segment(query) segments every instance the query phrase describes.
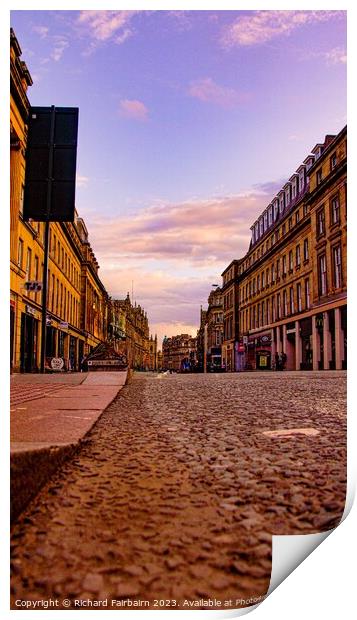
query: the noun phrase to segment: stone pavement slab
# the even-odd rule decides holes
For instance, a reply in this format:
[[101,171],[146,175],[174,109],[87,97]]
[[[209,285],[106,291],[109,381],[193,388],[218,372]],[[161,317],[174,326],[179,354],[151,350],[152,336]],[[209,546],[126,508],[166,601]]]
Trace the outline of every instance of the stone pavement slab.
[[[115,398],[126,382],[128,372],[95,372],[93,373],[76,373],[44,375],[12,375],[11,380],[10,438],[11,442],[11,512],[14,519],[62,461],[75,451],[90,430],[104,411]],[[31,398],[31,385],[33,389]]]

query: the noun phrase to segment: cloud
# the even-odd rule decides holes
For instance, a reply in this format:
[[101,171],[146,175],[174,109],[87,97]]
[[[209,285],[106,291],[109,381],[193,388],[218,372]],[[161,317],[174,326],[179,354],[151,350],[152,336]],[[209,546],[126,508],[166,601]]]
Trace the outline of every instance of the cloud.
[[122,260],[131,262],[139,259],[176,261],[197,267],[219,266],[219,270],[227,262],[247,252],[250,236],[250,226],[258,214],[264,209],[268,202],[266,193],[258,190],[247,194],[202,200],[192,200],[177,204],[161,204],[149,207],[131,216],[119,216],[115,218],[107,218],[91,215],[91,227],[94,246],[108,263],[118,263]]
[[264,44],[277,37],[290,35],[295,29],[308,24],[328,21],[335,18],[339,18],[346,15],[346,11],[330,11],[326,10],[312,11],[266,10],[261,11],[256,11],[238,18],[229,26],[224,31],[222,39],[222,44],[227,47],[240,46],[251,46]]
[[190,96],[198,99],[204,102],[211,103],[227,108],[232,108],[248,100],[250,96],[246,93],[240,93],[232,88],[221,86],[213,81],[211,77],[206,77],[191,82],[188,92]]
[[49,30],[49,28],[45,26],[41,26],[40,25],[36,26],[33,26],[32,28],[33,32],[37,33],[40,37],[41,39],[47,37]]
[[273,194],[263,190],[277,187],[275,183],[267,183],[252,190],[237,195],[200,200],[194,199],[175,204],[162,202],[146,208],[132,215],[119,215],[114,218],[108,218],[98,213],[90,213],[85,216],[89,232],[90,241],[100,265],[100,276],[110,295],[115,298],[124,298],[134,287],[134,298],[147,310],[151,332],[158,333],[160,346],[163,335],[170,336],[179,333],[196,333],[199,322],[200,304],[206,306],[212,283],[220,283],[222,270],[234,259],[242,257],[248,250],[250,238],[250,226],[267,205]]
[[119,109],[120,115],[129,118],[141,121],[145,121],[148,120],[148,110],[143,102],[136,100],[131,100],[125,99],[120,101]]
[[89,45],[83,55],[90,55],[100,44],[111,41],[119,45],[123,44],[134,32],[130,26],[132,18],[141,11],[115,11],[105,10],[101,11],[91,10],[84,10],[80,12],[77,21],[77,25],[84,36],[88,37],[90,41]]
[[63,54],[65,50],[69,45],[69,41],[68,40],[65,36],[60,35],[56,35],[53,37],[54,45],[53,49],[51,53],[51,57],[54,61],[58,62],[62,57]]
[[110,268],[100,260],[101,265],[100,274],[101,279],[112,298],[124,299],[128,291],[131,299],[133,286],[133,300],[140,304],[147,312],[149,320],[150,332],[158,335],[158,344],[160,348],[164,335],[170,336],[181,333],[196,335],[199,323],[200,304],[206,304],[208,295],[210,291],[212,278],[204,274],[198,274],[194,277],[184,276],[177,277],[174,272],[166,272],[159,270],[151,272],[141,266],[136,265],[132,266],[123,264]]
[[89,180],[89,178],[85,176],[77,174],[76,177],[76,186],[79,187],[87,187]]
[[335,47],[329,51],[322,54],[326,61],[328,65],[345,64],[347,63],[347,50],[341,47]]

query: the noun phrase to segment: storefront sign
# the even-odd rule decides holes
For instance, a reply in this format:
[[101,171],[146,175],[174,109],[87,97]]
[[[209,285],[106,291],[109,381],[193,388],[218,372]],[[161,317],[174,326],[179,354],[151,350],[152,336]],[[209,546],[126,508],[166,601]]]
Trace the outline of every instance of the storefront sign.
[[244,352],[245,350],[245,345],[242,343],[238,343],[238,344],[237,348],[238,352]]
[[59,326],[60,328],[60,329],[64,330],[68,330],[69,324],[68,326],[68,322],[63,322],[61,321]]
[[25,281],[24,287],[27,291],[31,291],[38,292],[42,290],[42,282],[36,281],[27,281],[26,283]]
[[123,355],[121,359],[96,360],[89,360],[88,362],[88,366],[122,366],[124,361],[124,363],[126,363],[126,359]]
[[266,334],[260,337],[260,343],[262,344],[266,344],[271,343],[271,336]]
[[55,370],[62,370],[63,366],[64,366],[64,362],[63,358],[52,358],[50,364],[52,369]]
[[35,309],[28,305],[25,306],[26,313],[32,316],[36,317],[37,315],[37,313]]

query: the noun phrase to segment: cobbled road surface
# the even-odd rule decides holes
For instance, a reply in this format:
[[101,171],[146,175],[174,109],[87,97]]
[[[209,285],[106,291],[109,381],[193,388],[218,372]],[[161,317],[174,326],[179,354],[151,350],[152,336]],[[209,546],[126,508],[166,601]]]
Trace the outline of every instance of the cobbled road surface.
[[12,609],[18,609],[19,602],[55,600],[59,608],[97,605],[110,609],[137,606],[169,609],[205,608],[209,599],[215,608],[227,601],[233,607],[243,606],[267,593],[271,572],[271,535],[313,533],[329,529],[339,522],[344,509],[346,476],[346,375],[342,372],[320,373],[259,373],[204,375],[174,375],[136,374],[98,421],[80,451],[51,479],[15,525],[12,532]]

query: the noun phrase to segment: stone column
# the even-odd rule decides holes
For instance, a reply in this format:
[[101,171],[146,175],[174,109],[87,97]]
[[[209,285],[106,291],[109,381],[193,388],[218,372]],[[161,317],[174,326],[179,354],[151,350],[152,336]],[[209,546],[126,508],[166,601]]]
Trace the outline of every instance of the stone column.
[[300,370],[300,365],[302,361],[302,341],[300,333],[300,329],[299,320],[295,321],[295,368],[296,370]]
[[318,370],[319,366],[320,356],[320,338],[319,333],[316,327],[316,316],[312,316],[312,338],[313,360],[313,370]]
[[287,330],[286,325],[285,323],[282,327],[283,336],[282,339],[282,352],[286,354],[287,354],[288,350],[287,334],[286,332]]
[[344,358],[344,333],[342,329],[341,322],[341,309],[336,307],[335,311],[335,352],[336,366],[336,370],[342,370],[342,362]]
[[331,334],[329,328],[329,317],[327,312],[323,312],[323,366],[324,370],[329,370],[330,366],[329,362],[332,358],[332,343]]

